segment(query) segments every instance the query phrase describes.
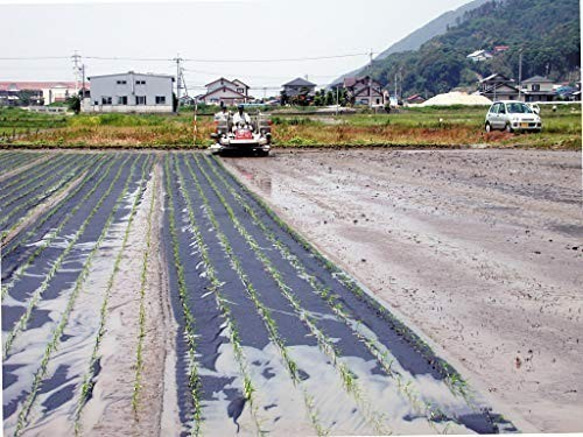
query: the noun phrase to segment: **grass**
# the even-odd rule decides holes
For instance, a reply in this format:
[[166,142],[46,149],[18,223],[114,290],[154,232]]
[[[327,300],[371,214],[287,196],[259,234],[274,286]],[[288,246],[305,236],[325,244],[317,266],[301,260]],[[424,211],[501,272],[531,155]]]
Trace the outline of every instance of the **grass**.
[[[581,147],[581,107],[577,105],[560,105],[554,113],[549,106],[542,106],[543,132],[539,134],[509,134],[501,132],[486,134],[483,127],[487,107],[404,108],[397,113],[385,114],[363,114],[332,116],[279,114],[273,117],[273,141],[279,147],[339,147],[402,146],[445,147],[487,144],[493,147],[523,147],[577,149]],[[193,117],[191,112],[182,112],[177,115],[100,114],[83,114],[65,117],[45,114],[43,118],[35,118],[28,114],[27,122],[30,130],[12,139],[0,136],[0,143],[12,147],[29,147],[36,148],[53,147],[86,148],[116,147],[121,148],[203,148],[211,144],[210,135],[215,128],[211,117],[199,117],[197,139],[193,138]],[[11,117],[2,123],[2,114],[8,110],[0,110],[0,129],[12,129],[10,120],[19,120],[26,115],[13,116],[26,111],[13,109]],[[58,120],[51,124],[46,117]]]

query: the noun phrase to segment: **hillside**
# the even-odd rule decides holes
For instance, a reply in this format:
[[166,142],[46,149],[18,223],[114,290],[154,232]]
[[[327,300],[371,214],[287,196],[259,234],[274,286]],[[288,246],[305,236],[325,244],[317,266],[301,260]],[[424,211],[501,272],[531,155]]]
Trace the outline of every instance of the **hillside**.
[[[448,28],[460,23],[466,13],[482,5],[491,0],[474,0],[454,10],[446,12],[392,45],[377,56],[374,61],[381,60],[386,58],[392,54],[415,50],[419,49],[424,43],[437,36],[444,34]],[[341,80],[345,77],[349,77],[358,75],[367,67],[363,65],[360,69],[352,71],[343,75],[332,82],[335,83]]]
[[[418,50],[391,54],[362,71],[371,74],[384,85],[390,84],[392,89],[395,76],[399,76],[402,90],[401,95],[420,93],[431,95],[447,91],[459,86],[475,86],[478,77],[497,72],[517,79],[519,67],[519,51],[523,51],[523,78],[539,75],[548,76],[554,80],[578,80],[574,73],[580,66],[580,25],[579,18],[580,8],[578,0],[492,0],[474,9],[465,11],[458,25],[450,26],[444,34],[433,38],[423,44]],[[481,49],[490,50],[499,45],[509,46],[508,50],[485,62],[475,63],[465,58],[468,54]]]

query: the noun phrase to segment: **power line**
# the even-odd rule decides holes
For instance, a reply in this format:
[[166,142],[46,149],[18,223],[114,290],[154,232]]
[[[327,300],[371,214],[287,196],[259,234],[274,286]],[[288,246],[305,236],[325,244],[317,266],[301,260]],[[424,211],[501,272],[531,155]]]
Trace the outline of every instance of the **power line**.
[[[314,61],[357,57],[368,56],[370,53],[354,53],[350,54],[345,54],[325,56],[304,57],[290,58],[256,59],[209,59],[183,58],[183,62],[210,63],[278,63],[293,62]],[[92,60],[115,61],[157,62],[175,62],[175,58],[149,57],[135,57],[113,56],[82,56],[82,58]],[[70,56],[28,56],[26,57],[0,57],[0,61],[30,61],[56,59],[70,59]]]

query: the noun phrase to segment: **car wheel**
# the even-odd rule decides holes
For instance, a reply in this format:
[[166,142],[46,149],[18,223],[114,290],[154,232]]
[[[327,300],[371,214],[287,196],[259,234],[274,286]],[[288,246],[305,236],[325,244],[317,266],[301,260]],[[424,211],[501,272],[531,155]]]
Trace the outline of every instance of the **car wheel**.
[[486,133],[490,133],[492,130],[491,124],[490,123],[486,123],[485,126],[485,131]]
[[513,130],[510,124],[508,123],[506,126],[505,131],[508,133],[513,133]]

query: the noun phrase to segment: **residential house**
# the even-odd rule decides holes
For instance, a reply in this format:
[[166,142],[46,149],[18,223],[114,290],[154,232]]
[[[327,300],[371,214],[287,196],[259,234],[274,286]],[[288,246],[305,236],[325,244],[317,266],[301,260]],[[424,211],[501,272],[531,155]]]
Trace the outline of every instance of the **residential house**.
[[249,93],[250,87],[238,79],[232,80],[228,80],[222,77],[206,85],[207,91],[206,93],[197,97],[199,102],[218,105],[222,103],[226,105],[231,106],[241,103],[246,103],[254,99]]
[[492,58],[493,58],[493,56],[489,51],[485,50],[478,50],[465,57],[475,62],[481,62],[486,61]]
[[518,99],[519,91],[515,84],[514,80],[508,78],[500,74],[494,74],[480,80],[479,85],[479,94],[493,101],[498,100],[514,100]]
[[[48,105],[59,102],[64,102],[70,97],[75,95],[76,86],[75,82],[32,82],[6,81],[0,83],[0,105],[18,106],[29,105]],[[78,87],[81,88],[81,82]]]
[[386,97],[381,84],[367,75],[362,77],[350,77],[344,78],[342,82],[338,82],[330,86],[334,90],[339,87],[345,89],[348,97],[355,105],[376,106],[384,106],[386,102]]
[[301,78],[297,78],[283,85],[283,91],[287,97],[295,97],[303,93],[307,92],[308,96],[315,96],[315,89],[317,85],[305,79]]
[[553,101],[557,94],[554,88],[554,82],[547,78],[539,76],[535,76],[526,80],[522,81],[522,93],[525,102],[544,102]]
[[173,98],[174,98],[173,89],[174,77],[169,75],[145,74],[130,71],[126,73],[93,76],[87,79],[91,82],[90,99],[83,99],[82,112],[109,112],[170,113],[174,111]]

